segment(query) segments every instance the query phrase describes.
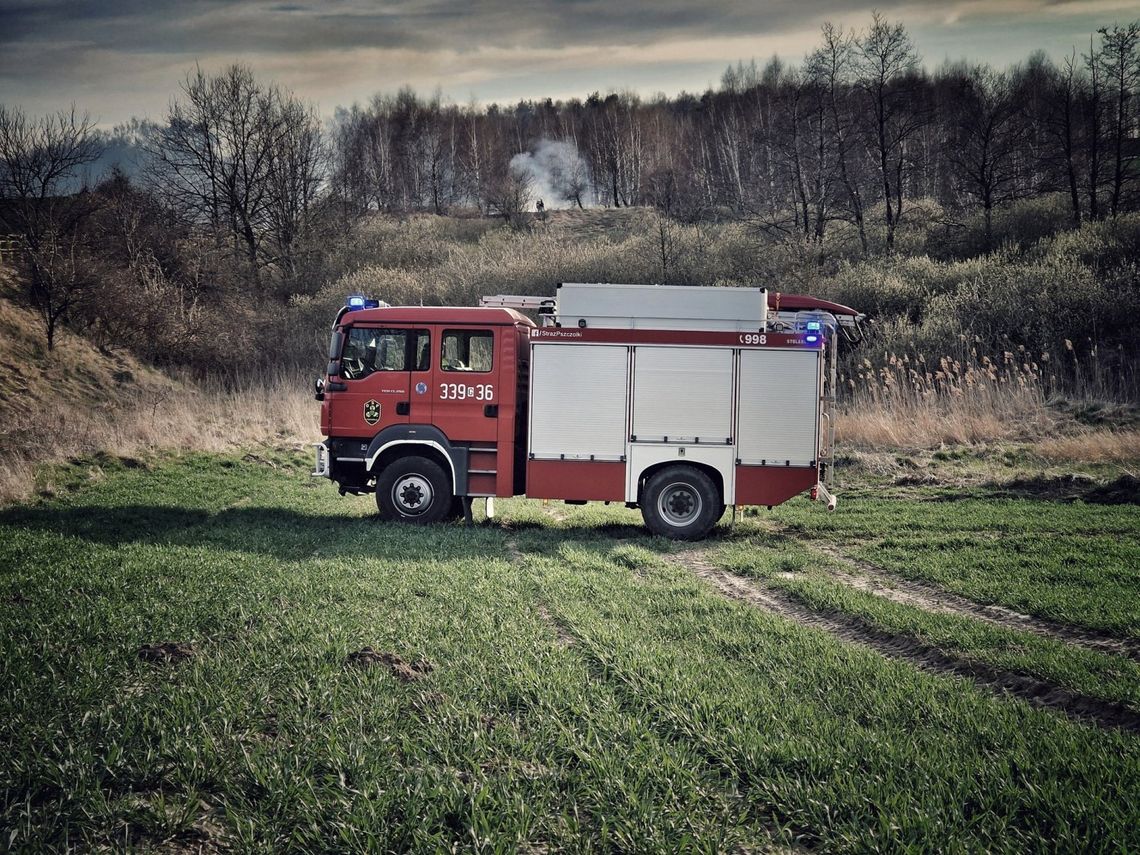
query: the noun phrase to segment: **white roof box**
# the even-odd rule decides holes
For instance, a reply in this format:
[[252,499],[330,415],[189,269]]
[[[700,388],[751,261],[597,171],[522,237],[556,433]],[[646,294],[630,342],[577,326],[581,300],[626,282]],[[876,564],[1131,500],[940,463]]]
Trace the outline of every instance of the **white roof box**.
[[643,284],[563,283],[558,286],[555,319],[561,326],[627,329],[675,329],[729,331],[755,331],[765,329],[768,308],[766,288],[647,285]]

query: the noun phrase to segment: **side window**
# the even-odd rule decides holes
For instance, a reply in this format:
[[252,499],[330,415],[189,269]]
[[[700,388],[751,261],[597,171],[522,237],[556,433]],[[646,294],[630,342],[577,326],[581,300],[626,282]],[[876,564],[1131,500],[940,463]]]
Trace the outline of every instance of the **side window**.
[[492,370],[493,360],[494,334],[489,330],[460,331],[454,330],[445,330],[441,342],[441,370],[446,371],[464,371],[485,373]]
[[350,380],[362,379],[377,371],[407,371],[407,331],[401,330],[358,328],[354,327],[350,331],[344,346],[341,359],[341,373],[344,378]]
[[430,351],[430,336],[428,331],[424,330],[416,330],[412,331],[413,343],[413,352],[414,356],[412,368],[413,371],[426,371],[430,369],[431,358]]

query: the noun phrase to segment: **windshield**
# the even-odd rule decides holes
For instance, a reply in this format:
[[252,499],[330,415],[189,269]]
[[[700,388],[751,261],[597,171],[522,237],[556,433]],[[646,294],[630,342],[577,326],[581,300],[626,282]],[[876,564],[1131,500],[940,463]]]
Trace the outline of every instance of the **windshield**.
[[340,377],[350,380],[359,380],[376,372],[391,371],[428,370],[430,365],[430,341],[428,331],[399,329],[352,327],[343,334],[343,350],[340,356]]

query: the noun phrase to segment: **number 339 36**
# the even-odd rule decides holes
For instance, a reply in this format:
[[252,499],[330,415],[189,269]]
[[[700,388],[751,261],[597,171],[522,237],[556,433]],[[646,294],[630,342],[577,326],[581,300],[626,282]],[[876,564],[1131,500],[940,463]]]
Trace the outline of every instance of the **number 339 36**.
[[493,384],[481,384],[469,385],[453,383],[440,383],[440,400],[464,400],[471,399],[479,401],[489,401],[493,399],[494,393]]

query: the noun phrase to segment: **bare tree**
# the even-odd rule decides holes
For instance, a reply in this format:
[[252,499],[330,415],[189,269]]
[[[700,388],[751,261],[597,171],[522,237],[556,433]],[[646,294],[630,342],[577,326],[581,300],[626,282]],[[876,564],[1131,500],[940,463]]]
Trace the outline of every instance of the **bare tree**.
[[527,216],[533,197],[534,178],[530,170],[511,168],[504,164],[504,168],[497,170],[488,187],[488,207],[490,212],[502,217],[506,223],[516,230],[524,229],[527,225]]
[[560,193],[563,201],[574,203],[580,209],[584,208],[583,199],[590,186],[589,170],[584,159],[576,155],[569,162],[561,175]]
[[595,191],[598,198],[608,198],[614,207],[629,206],[639,197],[642,168],[642,130],[640,122],[639,99],[631,93],[619,94],[613,93],[602,99],[596,93],[587,100],[588,116],[587,121],[591,172],[598,185]]
[[1089,219],[1100,219],[1099,193],[1102,182],[1101,146],[1103,130],[1104,90],[1105,85],[1104,81],[1103,60],[1095,45],[1092,37],[1090,37],[1090,52],[1082,57],[1089,76],[1089,88],[1084,111],[1087,159],[1086,170],[1086,190],[1088,197]]
[[1077,161],[1079,140],[1079,101],[1082,95],[1082,82],[1075,51],[1066,57],[1059,69],[1052,70],[1048,96],[1045,101],[1045,110],[1041,120],[1048,135],[1052,138],[1065,185],[1068,191],[1074,228],[1081,225],[1082,211],[1079,182],[1079,169]]
[[849,89],[854,60],[855,40],[853,34],[846,34],[831,23],[825,23],[822,29],[823,45],[809,56],[806,63],[807,73],[821,90],[821,98],[826,104],[831,120],[831,133],[834,137],[836,165],[843,189],[849,219],[856,227],[863,253],[867,254],[868,246],[865,226],[863,197],[852,160],[852,143],[854,135],[854,120],[848,105],[844,103],[846,94]]
[[243,256],[252,277],[258,281],[262,267],[290,253],[300,222],[321,178],[320,133],[315,114],[275,86],[261,85],[247,66],[233,65],[217,76],[209,76],[200,69],[185,79],[182,98],[171,105],[167,121],[151,138],[148,147],[152,157],[150,177],[163,196],[189,219],[210,228],[218,241],[228,237]]
[[1113,217],[1117,216],[1127,169],[1124,144],[1132,126],[1131,105],[1134,91],[1140,82],[1140,22],[1133,22],[1124,26],[1102,27],[1098,31],[1102,38],[1102,45],[1099,57],[1107,84],[1112,86],[1113,112],[1111,128],[1114,160],[1110,201],[1110,212]]
[[953,114],[950,118],[948,158],[954,169],[958,186],[982,206],[985,224],[984,245],[987,253],[991,250],[993,237],[992,216],[995,205],[1017,198],[1020,175],[1018,157],[1021,143],[1015,121],[1019,111],[1009,77],[986,66],[974,66],[958,72],[954,81],[955,101]]
[[907,146],[910,140],[926,122],[925,112],[916,104],[913,94],[922,80],[918,75],[918,56],[902,23],[889,24],[877,11],[868,29],[856,43],[856,79],[869,110],[867,133],[880,175],[882,200],[885,206],[886,240],[888,251],[893,250],[896,229],[903,214],[904,190],[909,166]]
[[283,132],[277,136],[277,145],[271,156],[267,178],[269,189],[265,223],[266,241],[271,250],[270,259],[279,266],[288,279],[293,279],[297,272],[299,250],[312,225],[314,207],[326,173],[328,155],[323,141],[318,118],[314,110],[294,100],[285,100],[280,106],[284,125]]
[[98,159],[102,151],[89,116],[77,114],[73,109],[30,120],[21,110],[0,105],[0,196],[8,229],[21,239],[25,249],[20,267],[28,301],[42,318],[48,350],[53,350],[58,325],[97,282],[85,228],[96,206],[96,198],[83,187],[81,170]]

